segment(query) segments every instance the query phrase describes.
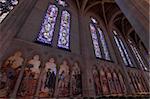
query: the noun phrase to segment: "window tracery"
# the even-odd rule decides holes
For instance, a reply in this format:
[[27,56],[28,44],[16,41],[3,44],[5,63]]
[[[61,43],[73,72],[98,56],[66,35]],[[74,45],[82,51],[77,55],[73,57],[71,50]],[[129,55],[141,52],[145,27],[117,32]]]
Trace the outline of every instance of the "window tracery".
[[130,58],[128,53],[123,42],[115,30],[113,32],[114,36],[113,37],[118,48],[121,56],[125,65],[127,66],[131,66],[132,68],[133,65]]
[[98,24],[97,20],[92,17],[91,16],[90,30],[92,36],[92,40],[93,42],[95,54],[97,58],[101,58],[107,60],[111,60],[110,54],[108,48],[107,43],[102,30],[96,25]]
[[136,47],[134,46],[132,41],[128,39],[129,45],[131,48],[140,66],[143,70],[148,70],[143,60]]

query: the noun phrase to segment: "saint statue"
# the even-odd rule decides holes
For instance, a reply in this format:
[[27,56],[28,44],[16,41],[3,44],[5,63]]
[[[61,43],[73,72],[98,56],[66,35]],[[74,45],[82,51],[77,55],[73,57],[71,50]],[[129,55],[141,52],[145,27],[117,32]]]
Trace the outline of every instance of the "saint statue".
[[45,65],[44,72],[43,73],[42,82],[40,90],[40,97],[53,97],[55,89],[56,77],[57,70],[54,58],[50,58],[49,60]]
[[[113,81],[113,77],[111,73],[109,72],[107,72],[108,85],[109,85],[110,90],[111,94],[116,94],[115,84],[116,84],[114,80]],[[118,86],[119,86],[119,85],[118,84]]]
[[37,85],[37,81],[39,77],[40,73],[40,68],[41,62],[39,56],[40,55],[36,55],[33,57],[34,58],[28,61],[26,66],[25,69],[21,84],[20,85],[19,90],[17,95],[20,96],[33,96]]
[[124,81],[124,80],[121,74],[119,73],[118,75],[119,79],[122,92],[124,95],[126,92],[126,87]]
[[58,96],[61,97],[65,97],[69,96],[69,82],[70,78],[69,71],[70,73],[69,68],[69,67],[66,60],[64,60],[62,64],[61,63],[59,73],[58,86]]
[[93,66],[92,70],[94,82],[96,90],[96,95],[100,95],[101,93],[101,89],[100,78],[98,70],[96,66]]
[[17,52],[12,56],[7,59],[2,66],[0,73],[0,79],[1,77],[0,82],[0,97],[8,97],[12,92],[16,83],[17,79],[21,69],[21,67],[23,64],[24,59],[22,57],[22,53],[19,51]]
[[121,84],[117,75],[114,71],[113,73],[113,78],[116,89],[116,94],[121,94],[122,93],[121,90]]
[[71,76],[72,88],[72,95],[75,96],[81,96],[82,92],[82,82],[80,69],[77,62],[75,62],[72,68]]
[[104,70],[101,69],[100,71],[100,75],[102,87],[103,95],[108,95],[109,94],[109,90],[108,83]]
[[137,80],[137,84],[139,91],[139,93],[143,93],[144,92],[144,88],[142,83],[141,80],[140,78],[139,80],[139,75],[135,75],[135,77]]

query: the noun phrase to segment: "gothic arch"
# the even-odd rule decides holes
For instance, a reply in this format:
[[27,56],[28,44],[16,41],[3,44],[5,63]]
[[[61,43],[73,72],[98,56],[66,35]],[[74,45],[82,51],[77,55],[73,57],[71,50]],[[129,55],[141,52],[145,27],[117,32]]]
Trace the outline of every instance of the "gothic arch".
[[115,22],[113,22],[116,17],[121,14],[123,13],[120,11],[118,11],[114,14],[113,15],[110,20],[109,23],[110,27],[113,23]]
[[98,2],[95,2],[87,7],[84,12],[87,13],[88,10],[93,7],[101,3],[101,1],[96,1]]

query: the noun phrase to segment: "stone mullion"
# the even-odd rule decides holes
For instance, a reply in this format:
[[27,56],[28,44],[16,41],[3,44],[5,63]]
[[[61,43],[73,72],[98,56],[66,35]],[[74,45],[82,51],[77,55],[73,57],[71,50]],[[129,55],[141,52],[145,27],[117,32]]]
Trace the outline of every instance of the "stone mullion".
[[60,7],[56,5],[58,8],[58,14],[56,20],[55,27],[53,35],[52,46],[56,48],[58,48],[57,43],[58,45],[59,32],[60,31],[61,19],[63,9]]

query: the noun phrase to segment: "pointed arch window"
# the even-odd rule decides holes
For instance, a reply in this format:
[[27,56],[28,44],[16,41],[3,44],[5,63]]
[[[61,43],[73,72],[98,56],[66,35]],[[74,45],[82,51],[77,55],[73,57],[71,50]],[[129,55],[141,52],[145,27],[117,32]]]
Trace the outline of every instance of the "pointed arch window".
[[90,29],[92,37],[94,48],[95,54],[97,58],[102,58],[102,56],[99,45],[98,40],[96,33],[96,28],[92,25],[94,24],[90,24]]
[[95,54],[97,58],[101,58],[107,60],[111,60],[110,54],[108,48],[106,40],[104,36],[103,32],[97,25],[98,22],[96,21],[97,20],[91,17],[90,29],[92,37],[94,48]]
[[110,55],[107,44],[106,45],[106,41],[103,34],[102,30],[99,28],[98,27],[98,31],[100,38],[100,40],[104,54],[105,59],[107,60],[111,60]]
[[56,0],[58,4],[64,7],[67,6],[66,2],[63,0]]
[[20,2],[17,0],[0,0],[0,23],[2,23],[2,22],[10,12],[10,11],[14,9],[14,7]]
[[114,39],[116,44],[118,48],[122,58],[125,65],[130,66],[132,67],[133,65],[130,58],[128,53],[123,42],[115,30],[113,31],[114,35]]
[[43,22],[42,25],[39,35],[37,39],[37,41],[47,44],[51,44],[52,42],[53,35],[56,22],[56,20],[58,13],[58,7],[57,9],[56,5],[49,5],[48,9]]
[[[58,15],[59,16],[61,17],[60,21],[61,20],[59,29],[58,38],[57,43],[58,41],[57,45],[60,49],[61,48],[69,50],[70,48],[70,25],[71,17],[70,13],[66,10],[60,10],[58,9],[63,7],[63,8],[67,6],[67,3],[63,0],[55,0],[56,5],[54,5],[50,4],[48,8],[42,24],[40,32],[37,38],[37,40],[38,42],[50,45],[52,45],[53,38],[55,29],[55,25],[57,25],[56,23]],[[59,15],[59,12],[61,12],[61,15]]]
[[148,70],[140,54],[138,50],[130,39],[128,39],[129,44],[132,50],[132,51],[134,54],[136,58],[136,59],[138,62],[140,66],[143,70]]
[[62,48],[69,49],[70,37],[70,13],[69,12],[65,10],[66,11],[62,11],[61,21],[59,34],[58,43],[58,47]]

